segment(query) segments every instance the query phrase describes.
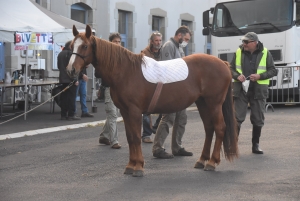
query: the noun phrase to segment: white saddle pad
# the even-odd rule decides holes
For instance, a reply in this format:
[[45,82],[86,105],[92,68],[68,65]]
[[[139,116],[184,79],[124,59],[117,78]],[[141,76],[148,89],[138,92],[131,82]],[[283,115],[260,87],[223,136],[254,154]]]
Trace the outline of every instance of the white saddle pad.
[[161,82],[164,84],[181,81],[186,79],[189,73],[187,65],[184,60],[180,58],[166,61],[160,61],[158,62],[150,57],[144,56],[143,58],[145,62],[143,63],[142,64],[142,71],[145,78],[148,82],[155,83]]

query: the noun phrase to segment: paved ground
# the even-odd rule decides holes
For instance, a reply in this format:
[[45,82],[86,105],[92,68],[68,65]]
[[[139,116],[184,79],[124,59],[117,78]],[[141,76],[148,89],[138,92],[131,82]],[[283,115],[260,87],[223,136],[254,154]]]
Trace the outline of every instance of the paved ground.
[[[145,177],[137,178],[123,174],[128,158],[128,146],[126,139],[123,122],[118,123],[119,135],[119,140],[122,146],[121,150],[115,150],[98,144],[99,133],[103,126],[87,127],[50,133],[42,135],[30,136],[6,140],[0,140],[0,189],[1,201],[30,201],[41,200],[45,201],[62,200],[159,200],[183,200],[208,200],[214,201],[218,200],[277,201],[300,201],[300,145],[299,117],[300,107],[276,107],[274,112],[266,112],[266,123],[261,141],[261,147],[266,153],[262,155],[255,155],[251,153],[251,127],[248,116],[246,121],[243,125],[239,142],[240,157],[232,163],[225,161],[224,157],[214,173],[192,168],[200,155],[204,140],[203,126],[198,114],[193,111],[188,111],[188,121],[183,143],[186,148],[195,154],[191,157],[176,157],[170,160],[161,160],[153,158],[151,151],[152,144],[142,144],[143,154],[145,158]],[[170,135],[165,142],[165,149],[170,152]],[[55,117],[59,117],[58,113]]]
[[[1,124],[2,123],[12,118],[17,116],[24,111],[17,109],[13,110],[12,107],[4,106],[4,114],[12,114],[17,113],[17,115],[6,116],[0,119],[0,139],[1,139],[1,135],[9,134],[14,133],[20,133],[26,131],[31,131],[39,129],[52,128],[53,131],[55,127],[62,127],[68,126],[70,129],[72,124],[74,128],[82,125],[77,126],[74,124],[89,123],[93,122],[97,124],[100,121],[106,119],[106,116],[104,106],[105,106],[104,102],[94,102],[94,105],[97,106],[97,113],[91,113],[94,114],[94,118],[83,118],[77,121],[68,121],[60,120],[60,109],[56,104],[55,108],[54,113],[50,113],[50,105],[51,104],[47,103],[27,114],[26,120],[24,120],[24,115],[7,123]],[[80,106],[79,102],[77,102],[77,108],[80,112],[79,115],[81,115]],[[87,103],[89,111],[91,112],[91,102]],[[40,132],[47,132],[52,131],[48,129],[48,131],[44,130]],[[38,105],[34,105],[32,108],[36,107]],[[2,136],[2,138],[5,137],[7,136]],[[63,128],[56,128],[61,129]]]

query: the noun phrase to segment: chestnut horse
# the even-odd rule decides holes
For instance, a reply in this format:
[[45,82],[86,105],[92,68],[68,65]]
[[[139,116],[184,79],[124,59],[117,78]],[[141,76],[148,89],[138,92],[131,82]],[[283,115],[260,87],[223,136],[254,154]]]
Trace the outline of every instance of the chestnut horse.
[[[195,168],[203,168],[206,170],[214,170],[216,165],[220,163],[220,154],[222,143],[226,160],[231,161],[238,156],[237,133],[237,129],[233,106],[231,84],[232,78],[228,63],[226,63],[216,57],[204,54],[195,54],[182,58],[187,66],[189,72],[186,79],[181,81],[165,84],[163,86],[159,97],[152,112],[164,114],[176,112],[185,109],[195,102],[199,111],[206,132],[204,147],[200,157],[195,164]],[[71,47],[73,51],[67,70],[70,76],[76,78],[82,68],[91,63],[95,69],[95,77],[102,77],[102,82],[109,86],[112,99],[117,108],[119,108],[124,121],[127,139],[129,146],[129,161],[125,169],[124,174],[131,174],[134,176],[143,176],[144,170],[144,160],[141,147],[141,134],[142,114],[147,112],[150,103],[153,95],[156,89],[156,84],[148,82],[143,75],[141,66],[145,59],[143,54],[135,54],[122,47],[96,37],[92,33],[90,26],[86,25],[86,33],[79,33],[74,25],[73,28],[73,33],[75,37],[72,42]],[[210,155],[211,145],[214,132],[216,133],[215,145],[211,157]]]

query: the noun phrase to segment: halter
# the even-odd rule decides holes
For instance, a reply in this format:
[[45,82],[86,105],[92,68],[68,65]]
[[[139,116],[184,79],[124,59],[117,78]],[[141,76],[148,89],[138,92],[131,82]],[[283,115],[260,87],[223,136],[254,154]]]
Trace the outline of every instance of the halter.
[[74,54],[78,56],[84,60],[84,63],[86,63],[85,58],[91,55],[92,54],[94,53],[88,54],[90,55],[83,56],[77,53],[72,52],[72,56]]
[[92,55],[94,56],[94,59],[92,63],[98,64],[97,63],[97,61],[95,53],[96,51],[95,52],[96,48],[96,42],[94,36],[93,39],[94,40],[92,44],[92,53],[87,55],[83,56],[77,53],[73,52],[72,51],[72,56],[73,54],[77,56],[78,56],[83,59],[84,63],[85,65],[86,63],[85,58],[86,58]]

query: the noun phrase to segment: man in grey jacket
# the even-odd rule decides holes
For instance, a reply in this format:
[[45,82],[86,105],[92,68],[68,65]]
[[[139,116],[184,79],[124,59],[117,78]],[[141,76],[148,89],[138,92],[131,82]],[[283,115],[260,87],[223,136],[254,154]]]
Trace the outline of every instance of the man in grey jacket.
[[[238,134],[240,131],[241,125],[244,121],[248,110],[248,104],[250,104],[251,111],[250,115],[250,119],[253,126],[252,133],[252,153],[257,154],[263,154],[263,151],[259,147],[259,141],[261,134],[261,130],[264,124],[264,116],[266,100],[268,97],[269,78],[277,75],[277,71],[275,68],[273,59],[271,53],[263,45],[259,40],[255,32],[248,32],[242,39],[242,45],[237,50],[231,62],[231,68],[232,76],[234,80],[233,87],[234,104],[236,113],[236,117],[238,125]],[[249,81],[248,90],[242,85]]]
[[[164,159],[170,159],[176,156],[191,156],[194,154],[185,150],[182,145],[182,139],[187,121],[186,109],[175,113],[167,114],[163,114],[159,125],[157,129],[155,137],[152,151],[154,157]],[[183,57],[184,55],[182,48],[186,46],[192,35],[190,30],[185,26],[180,26],[176,32],[174,37],[173,37],[162,46],[161,53],[162,61],[174,59]],[[169,133],[169,127],[171,127],[173,126],[171,146],[172,154],[166,152],[163,146],[165,140]]]

